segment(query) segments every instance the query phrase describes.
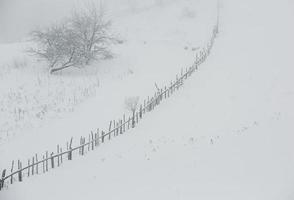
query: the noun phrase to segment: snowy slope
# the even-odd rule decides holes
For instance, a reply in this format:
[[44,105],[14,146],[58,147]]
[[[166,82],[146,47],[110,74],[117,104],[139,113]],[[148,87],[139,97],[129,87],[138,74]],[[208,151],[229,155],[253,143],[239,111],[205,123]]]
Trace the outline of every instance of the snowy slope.
[[[105,130],[110,120],[121,118],[123,114],[127,112],[124,103],[125,98],[131,96],[138,96],[142,99],[155,91],[155,83],[160,86],[169,83],[182,68],[189,66],[194,62],[196,51],[192,49],[199,47],[206,42],[215,19],[216,4],[211,1],[187,1],[173,1],[162,6],[155,6],[135,12],[118,12],[113,14],[114,30],[125,42],[113,48],[115,59],[98,62],[85,69],[72,69],[53,76],[48,76],[42,63],[36,62],[28,58],[26,66],[19,69],[12,68],[9,73],[5,72],[0,80],[0,108],[1,112],[0,119],[0,157],[5,158],[0,160],[1,169],[10,167],[12,159],[26,159],[37,153],[41,154],[46,151],[51,151],[55,149],[57,144],[64,146],[69,139],[74,136],[74,143],[77,143],[80,136],[88,135],[93,130],[99,128]],[[19,44],[3,45],[1,58],[13,61],[13,55],[28,57],[20,49],[27,44]],[[17,109],[24,110],[24,114],[19,116],[14,114]],[[196,13],[195,16],[186,13]],[[11,51],[7,51],[10,47]]]
[[294,26],[292,22],[294,6],[292,2],[284,0],[278,1],[250,1],[222,0],[221,31],[211,55],[208,60],[177,94],[148,115],[137,128],[82,158],[77,159],[47,174],[33,177],[11,186],[8,190],[0,192],[0,199],[10,200],[61,199],[178,199],[271,200],[294,200],[294,148],[293,123],[294,115],[293,62],[291,54],[294,47]]

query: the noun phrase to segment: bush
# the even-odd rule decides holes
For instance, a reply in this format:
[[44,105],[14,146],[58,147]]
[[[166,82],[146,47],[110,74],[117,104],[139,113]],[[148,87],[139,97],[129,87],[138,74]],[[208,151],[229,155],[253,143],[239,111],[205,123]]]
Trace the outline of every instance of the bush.
[[125,99],[125,103],[126,109],[132,112],[132,113],[136,113],[135,112],[138,106],[139,101],[139,97],[137,96],[133,96],[135,97],[129,97]]
[[103,8],[97,8],[96,6],[92,6],[80,11],[75,11],[68,19],[61,23],[53,25],[45,30],[36,30],[31,33],[32,41],[36,43],[36,47],[28,50],[34,55],[48,62],[50,73],[62,70],[71,67],[88,65],[92,60],[112,57],[109,48],[110,44],[117,41],[109,32],[111,22],[104,19],[104,12]]

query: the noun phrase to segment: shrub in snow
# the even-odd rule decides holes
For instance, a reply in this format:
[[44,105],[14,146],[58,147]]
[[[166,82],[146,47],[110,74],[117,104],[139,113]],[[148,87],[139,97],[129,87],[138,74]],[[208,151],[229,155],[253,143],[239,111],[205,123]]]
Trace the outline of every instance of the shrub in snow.
[[91,7],[88,7],[80,11],[75,11],[68,19],[61,23],[53,25],[45,30],[36,30],[31,33],[32,40],[36,43],[36,47],[30,49],[29,52],[38,57],[48,62],[49,64],[50,73],[71,67],[78,66],[83,66],[89,64],[92,60],[110,58],[111,54],[109,48],[112,43],[118,41],[112,37],[109,31],[111,24],[110,20],[105,20],[105,16],[103,8],[94,6]]
[[125,103],[126,109],[130,111],[134,114],[138,106],[139,101],[139,97],[137,96],[133,97],[129,97],[125,99]]
[[137,96],[135,97],[129,97],[125,99],[125,104],[127,109],[132,112],[132,126],[134,129],[135,125],[135,113],[138,106],[139,101],[139,97]]

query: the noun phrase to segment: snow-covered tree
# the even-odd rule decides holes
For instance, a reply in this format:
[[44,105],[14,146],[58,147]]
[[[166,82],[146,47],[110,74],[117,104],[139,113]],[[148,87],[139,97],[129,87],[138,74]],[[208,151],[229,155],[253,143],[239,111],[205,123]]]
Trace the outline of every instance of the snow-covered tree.
[[75,11],[69,18],[61,23],[52,26],[44,30],[36,30],[31,33],[32,39],[36,44],[36,47],[30,49],[29,51],[40,58],[46,60],[49,64],[50,73],[62,70],[70,67],[87,65],[93,60],[107,58],[111,56],[111,52],[109,48],[110,44],[117,41],[109,32],[111,24],[110,20],[105,20],[104,17],[105,13],[102,7],[98,8],[95,6],[91,6],[79,11]]

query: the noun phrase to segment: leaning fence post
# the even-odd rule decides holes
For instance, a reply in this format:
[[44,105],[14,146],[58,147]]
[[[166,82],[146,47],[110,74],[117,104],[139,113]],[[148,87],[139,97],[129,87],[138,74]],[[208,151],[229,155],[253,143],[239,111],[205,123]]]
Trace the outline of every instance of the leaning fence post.
[[42,168],[43,166],[42,170],[43,168],[43,173],[45,173],[45,156],[43,154],[42,159],[43,157],[42,163]]
[[55,165],[54,164],[54,156],[53,158],[54,153],[52,151],[51,156],[51,168],[53,169]]
[[91,138],[92,142],[91,140],[92,146],[92,150],[94,150],[94,136],[92,130],[91,133]]
[[91,137],[89,133],[88,138],[88,153],[90,151],[91,141]]
[[29,178],[30,174],[30,159],[28,159],[28,171],[27,175]]
[[82,153],[82,149],[81,151],[82,147],[81,148],[82,144],[82,135],[80,138],[80,144],[79,151],[79,155],[83,154]]
[[72,160],[72,144],[73,138],[71,138],[69,146],[68,159],[68,160]]
[[131,117],[130,119],[130,116],[128,119],[127,128],[129,131],[130,125]]
[[111,130],[109,135],[111,135],[111,132],[113,132],[113,135],[115,138],[116,134],[116,123],[114,119],[113,121],[113,129]]
[[58,168],[60,166],[60,162],[59,151],[60,149],[58,144],[57,146],[57,162]]
[[60,154],[61,152],[60,160],[61,165],[63,162],[63,151],[61,146],[60,149]]
[[38,166],[38,158],[37,154],[35,154],[36,166],[36,173],[37,175],[39,170],[38,169],[39,164]]
[[19,182],[22,182],[22,162],[21,164],[20,160],[18,160],[18,171],[19,169],[18,176]]
[[120,129],[119,124],[119,120],[117,123],[116,121],[116,126],[115,133],[116,131],[116,136],[118,136],[119,132],[119,127]]
[[46,165],[46,172],[48,172],[48,151],[46,151],[46,163],[45,161]]
[[104,143],[105,132],[103,130],[101,133],[101,142]]
[[94,135],[94,142],[95,140],[94,144],[96,148],[97,145],[97,138],[98,130]]
[[124,113],[123,118],[123,131],[124,133],[126,129],[125,126],[126,118]]
[[135,126],[135,110],[133,110],[132,121],[132,128],[136,127]]
[[124,121],[120,120],[120,134],[123,134],[123,122]]
[[34,175],[34,171],[35,159],[33,155],[32,162],[32,175]]
[[0,182],[0,191],[4,186],[4,179],[6,174],[6,170],[5,168],[2,172],[2,176]]
[[138,125],[139,119],[138,112],[136,112],[136,122]]
[[97,129],[97,133],[95,135],[95,146],[98,146],[99,144],[99,129]]
[[10,183],[13,184],[13,175],[12,175],[14,168],[14,160],[12,161],[11,172],[11,178]]
[[143,114],[142,108],[142,104],[140,105],[140,109],[139,114],[141,120],[142,118],[142,112]]
[[111,132],[110,131],[110,135],[112,131],[113,133],[114,138],[116,135],[116,127],[117,125],[115,120],[113,120],[113,128]]
[[81,155],[84,155],[85,149],[85,145],[84,147],[85,142],[84,141],[85,139],[82,135],[81,137],[80,141],[81,139],[80,146]]

